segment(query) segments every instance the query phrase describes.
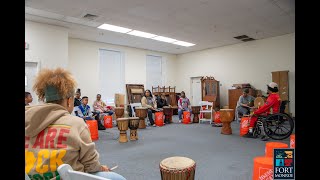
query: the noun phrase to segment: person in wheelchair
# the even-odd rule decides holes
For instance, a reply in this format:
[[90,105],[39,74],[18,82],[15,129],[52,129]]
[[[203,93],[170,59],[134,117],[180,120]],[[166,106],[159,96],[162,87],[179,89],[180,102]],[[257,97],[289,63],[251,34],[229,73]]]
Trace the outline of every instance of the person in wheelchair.
[[[267,85],[267,89],[268,97],[265,104],[258,109],[254,111],[250,115],[250,122],[249,129],[248,133],[243,137],[254,138],[255,138],[253,135],[253,130],[255,126],[259,116],[266,116],[270,114],[279,113],[281,100],[279,94],[275,93],[278,92],[278,84],[273,82],[272,82]],[[269,137],[264,134],[263,134],[261,138],[261,140],[265,141],[269,139]]]

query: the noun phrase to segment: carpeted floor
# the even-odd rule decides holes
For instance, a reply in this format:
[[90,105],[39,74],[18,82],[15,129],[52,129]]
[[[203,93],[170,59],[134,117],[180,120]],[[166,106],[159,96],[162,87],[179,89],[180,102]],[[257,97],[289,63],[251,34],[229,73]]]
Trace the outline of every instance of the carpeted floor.
[[[100,162],[111,167],[115,165],[119,166],[115,171],[130,180],[161,180],[160,173],[159,164],[163,159],[173,156],[184,156],[193,159],[196,163],[196,171],[195,180],[252,180],[253,158],[257,156],[264,156],[266,142],[259,139],[250,139],[239,136],[239,123],[233,121],[232,124],[233,135],[221,135],[221,127],[213,127],[208,124],[191,124],[187,125],[178,123],[177,116],[173,117],[174,124],[169,124],[162,127],[151,127],[149,126],[145,129],[138,129],[139,140],[135,141],[129,141],[126,143],[118,143],[119,131],[117,127],[99,131],[99,140],[95,141],[97,150],[100,154]],[[278,142],[283,142],[289,145],[289,138]],[[129,129],[127,133],[129,140]]]

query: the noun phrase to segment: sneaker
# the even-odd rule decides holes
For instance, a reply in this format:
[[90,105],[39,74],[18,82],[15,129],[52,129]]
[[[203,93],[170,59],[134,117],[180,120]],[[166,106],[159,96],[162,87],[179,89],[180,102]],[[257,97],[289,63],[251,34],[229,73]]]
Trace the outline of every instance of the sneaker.
[[183,121],[179,120],[179,124],[180,123]]
[[156,125],[154,124],[151,126],[156,127]]
[[263,135],[261,138],[262,141],[266,141],[270,139],[268,138],[270,137]]
[[243,137],[250,138],[257,138],[253,136],[253,133],[248,132],[248,133],[243,136]]

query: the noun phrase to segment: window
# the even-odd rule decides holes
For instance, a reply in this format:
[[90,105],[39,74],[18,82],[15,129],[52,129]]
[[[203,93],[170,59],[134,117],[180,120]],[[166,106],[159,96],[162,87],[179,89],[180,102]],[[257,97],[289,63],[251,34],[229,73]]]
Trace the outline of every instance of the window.
[[146,88],[144,89],[148,89],[152,91],[152,86],[163,86],[164,82],[163,81],[163,71],[162,64],[163,64],[161,56],[147,55],[146,64],[146,72],[147,70],[146,77]]
[[101,49],[99,51],[100,60],[99,67],[99,91],[102,97],[101,98],[104,102],[108,104],[112,104],[114,103],[115,93],[119,93],[124,94],[124,65],[122,53],[118,51]]

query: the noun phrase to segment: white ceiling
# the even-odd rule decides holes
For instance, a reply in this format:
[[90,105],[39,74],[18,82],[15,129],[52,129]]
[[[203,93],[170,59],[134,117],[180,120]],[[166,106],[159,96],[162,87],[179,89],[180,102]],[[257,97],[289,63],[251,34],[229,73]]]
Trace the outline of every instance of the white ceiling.
[[[255,39],[262,39],[286,34],[295,32],[295,0],[25,0],[25,19],[32,21],[62,26],[68,28],[69,33],[69,37],[89,40],[133,47],[175,54],[179,54],[211,48],[234,44],[243,42],[232,37],[243,35],[247,35]],[[191,47],[186,47],[130,35],[107,31],[95,28],[103,23],[111,24],[168,37],[197,44]],[[89,20],[82,18],[86,13],[98,15],[98,18],[94,20]]]

